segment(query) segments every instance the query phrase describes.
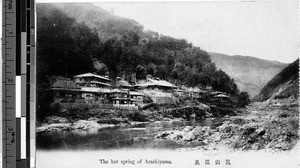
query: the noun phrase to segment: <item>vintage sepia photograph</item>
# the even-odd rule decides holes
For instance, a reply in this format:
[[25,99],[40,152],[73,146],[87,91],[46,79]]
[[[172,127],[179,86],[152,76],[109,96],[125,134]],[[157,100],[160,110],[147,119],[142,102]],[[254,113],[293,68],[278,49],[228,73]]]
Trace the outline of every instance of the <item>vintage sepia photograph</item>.
[[298,16],[299,4],[298,0],[256,1],[132,2],[79,2],[47,3],[40,0],[36,5],[36,43],[36,68],[36,165],[41,168],[143,167],[214,167],[231,168],[252,167],[273,168],[280,167],[294,168],[299,166],[299,66],[298,51],[299,47]]

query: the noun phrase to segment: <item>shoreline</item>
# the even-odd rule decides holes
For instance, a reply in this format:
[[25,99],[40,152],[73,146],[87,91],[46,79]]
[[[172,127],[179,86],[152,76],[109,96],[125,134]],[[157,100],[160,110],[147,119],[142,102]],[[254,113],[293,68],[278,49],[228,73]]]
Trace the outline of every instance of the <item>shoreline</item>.
[[170,131],[165,131],[155,136],[159,139],[168,139],[176,141],[178,143],[189,144],[187,143],[203,142],[203,144],[193,149],[191,148],[184,148],[180,150],[198,150],[211,151],[218,150],[223,148],[229,151],[231,150],[244,151],[258,151],[262,150],[279,151],[290,151],[298,144],[299,147],[299,112],[297,108],[293,107],[272,107],[256,108],[250,107],[248,113],[240,116],[235,116],[231,117],[220,126],[215,129],[210,129],[203,127],[187,127],[180,129],[174,129]]
[[[213,106],[209,106],[201,103],[197,105],[188,105],[173,107],[172,105],[164,107],[158,110],[134,110],[112,109],[92,109],[86,113],[76,114],[76,116],[61,114],[58,116],[53,115],[48,117],[41,123],[37,123],[37,132],[58,132],[66,130],[67,131],[77,130],[88,131],[88,132],[95,129],[101,129],[124,126],[155,122],[162,122],[185,121],[196,120],[210,118],[228,118],[231,116],[235,116],[239,110],[234,108],[225,108]],[[226,112],[222,115],[219,115],[220,111]]]
[[[256,107],[253,106],[249,107],[237,116],[225,116],[221,118],[228,120],[215,128],[210,128],[206,126],[185,126],[173,128],[167,131],[161,131],[155,134],[153,138],[163,140],[171,140],[177,143],[186,145],[190,143],[199,144],[197,147],[188,147],[178,148],[178,150],[192,150],[215,151],[224,149],[228,150],[247,151],[251,150],[258,151],[262,150],[281,151],[287,151],[292,149],[296,144],[299,139],[298,129],[299,125],[297,118],[299,113],[296,108],[278,107]],[[54,118],[53,121],[58,120],[66,122],[64,123],[49,123],[37,128],[37,133],[49,133],[65,131],[71,131],[82,135],[95,134],[101,129],[132,126],[158,122],[164,122],[187,121],[187,120],[180,118],[160,118],[160,120],[151,119],[145,122],[131,121],[126,120],[123,118],[112,118],[115,120],[126,121],[125,123],[111,124],[99,123],[97,118],[91,118],[87,120],[79,120],[75,122],[70,122],[63,118]],[[213,119],[217,117],[209,117]],[[144,128],[136,128],[139,129],[146,129]]]

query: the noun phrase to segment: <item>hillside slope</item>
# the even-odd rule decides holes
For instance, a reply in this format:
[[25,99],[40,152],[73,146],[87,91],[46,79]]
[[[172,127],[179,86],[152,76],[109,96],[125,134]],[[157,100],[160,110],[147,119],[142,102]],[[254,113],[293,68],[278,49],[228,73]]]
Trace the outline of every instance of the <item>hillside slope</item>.
[[[73,65],[78,63],[77,67],[84,67],[77,61],[69,58],[80,56],[80,60],[85,61],[89,64],[96,60],[106,65],[110,78],[114,79],[118,76],[122,76],[126,81],[134,81],[133,76],[137,73],[137,80],[145,78],[147,74],[172,82],[179,86],[184,85],[188,87],[204,87],[211,86],[216,90],[222,91],[237,97],[238,91],[237,86],[231,78],[225,73],[216,69],[215,65],[211,62],[210,55],[199,47],[193,45],[184,39],[178,39],[155,32],[144,30],[142,25],[131,19],[116,16],[101,8],[90,3],[78,4],[38,4],[37,8],[38,31],[39,46],[46,48],[38,48],[40,53],[44,52],[45,56],[40,55],[40,58],[50,58],[45,63],[48,67],[49,62],[54,60],[52,54],[58,57],[60,68],[56,68],[57,71],[56,76],[62,75],[66,76],[82,73],[84,68],[74,68],[77,66],[63,66],[66,65]],[[47,33],[52,31],[60,32],[60,35],[54,35]],[[94,66],[89,66],[84,69],[89,69],[89,72],[94,71]],[[59,48],[48,44],[56,44],[62,43]],[[138,71],[137,67],[142,67],[145,71]],[[49,76],[53,75],[44,67],[48,73]],[[57,65],[53,61],[53,68]],[[73,48],[74,44],[79,46]],[[64,45],[67,41],[69,45]],[[72,68],[71,72],[68,71]],[[48,43],[42,43],[43,41]]]
[[269,81],[266,86],[264,86],[259,95],[252,100],[257,101],[265,101],[269,99],[282,99],[287,98],[298,99],[299,95],[299,59],[298,59],[292,63]]
[[231,56],[223,54],[210,52],[211,59],[216,65],[216,67],[224,71],[234,79],[238,87],[241,91],[245,91],[249,93],[250,98],[252,98],[259,94],[261,89],[265,86],[268,81],[287,66],[288,64],[281,63],[276,61],[272,61],[261,59],[256,58],[248,56]]
[[96,30],[97,31],[100,38],[100,39],[104,40],[108,39],[113,35],[115,34],[124,35],[128,32],[131,31],[135,32],[139,35],[143,33],[143,26],[135,20],[114,15],[110,13],[106,10],[98,6],[96,6],[90,3],[80,3],[82,4],[74,3],[54,3],[53,6],[65,12],[69,17],[74,18],[75,18],[78,23],[83,23],[83,22],[89,27]]
[[210,55],[199,47],[193,45],[184,39],[178,39],[155,32],[151,31],[145,31],[139,23],[133,20],[112,15],[107,11],[98,6],[90,4],[46,4],[42,3],[37,5],[37,49],[37,118],[41,121],[51,114],[52,111],[50,106],[53,101],[53,96],[47,90],[58,77],[71,78],[76,75],[89,72],[96,73],[100,75],[108,75],[110,79],[115,80],[120,77],[134,85],[136,80],[144,80],[149,75],[168,81],[180,87],[190,87],[211,88],[228,94],[235,104],[242,98],[233,79],[223,71],[217,69],[215,65],[211,62]]

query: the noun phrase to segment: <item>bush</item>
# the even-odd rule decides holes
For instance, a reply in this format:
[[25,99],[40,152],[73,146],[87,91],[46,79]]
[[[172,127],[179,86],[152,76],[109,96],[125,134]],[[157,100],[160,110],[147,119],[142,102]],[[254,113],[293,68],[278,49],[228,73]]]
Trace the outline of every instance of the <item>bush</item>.
[[50,111],[49,115],[60,115],[62,110],[62,106],[60,102],[54,102],[50,104],[49,108],[50,110],[48,111]]
[[91,117],[89,115],[89,109],[90,109],[89,105],[84,103],[80,104],[76,103],[77,104],[73,103],[71,103],[63,105],[66,107],[64,107],[65,109],[65,113],[64,113],[67,117],[76,118],[87,118]]
[[248,93],[246,92],[241,92],[239,96],[238,97],[238,102],[237,106],[240,107],[245,107],[250,103],[250,99]]
[[142,112],[138,111],[134,111],[130,113],[129,113],[126,115],[129,119],[133,121],[137,121],[144,122],[149,121],[149,116],[148,116]]
[[116,124],[125,123],[129,123],[128,119],[118,118],[102,118],[104,119],[99,119],[97,123],[100,124]]

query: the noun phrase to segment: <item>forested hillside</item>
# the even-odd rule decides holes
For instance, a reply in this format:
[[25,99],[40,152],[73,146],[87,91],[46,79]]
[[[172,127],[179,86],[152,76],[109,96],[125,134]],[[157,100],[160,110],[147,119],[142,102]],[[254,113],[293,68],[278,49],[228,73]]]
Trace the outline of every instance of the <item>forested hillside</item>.
[[[70,77],[76,74],[92,71],[96,71],[92,63],[97,60],[105,64],[107,67],[109,75],[112,78],[125,75],[128,81],[131,73],[137,73],[137,66],[139,65],[145,69],[147,73],[173,82],[180,85],[183,84],[189,86],[206,86],[210,85],[217,90],[223,91],[234,94],[238,92],[233,80],[225,73],[217,70],[215,66],[211,61],[209,54],[198,47],[195,47],[184,39],[177,39],[159,34],[155,32],[143,31],[142,27],[137,22],[112,15],[100,8],[91,5],[81,6],[77,6],[76,12],[83,8],[88,8],[90,15],[86,14],[85,18],[91,18],[88,22],[82,21],[78,24],[78,19],[70,17],[66,14],[68,10],[64,8],[64,12],[57,7],[51,4],[38,4],[37,10],[38,20],[38,35],[39,73],[45,76],[60,75]],[[71,5],[67,4],[67,9],[74,10]],[[87,24],[94,23],[94,28],[89,27]],[[105,38],[101,36],[105,32]],[[143,75],[136,75],[143,78]],[[100,71],[99,73],[105,73]]]
[[225,72],[216,69],[215,64],[211,61],[210,56],[207,52],[198,47],[194,46],[185,39],[177,39],[154,32],[150,31],[144,31],[142,26],[135,21],[128,19],[115,16],[100,8],[89,4],[77,6],[74,4],[37,4],[37,78],[38,110],[48,110],[43,108],[48,104],[47,99],[48,95],[44,94],[44,90],[50,86],[51,80],[57,76],[61,76],[69,78],[81,73],[92,72],[102,75],[108,75],[113,80],[118,76],[124,77],[127,81],[132,82],[132,74],[136,74],[137,79],[143,79],[148,74],[167,80],[179,86],[184,85],[190,87],[196,86],[201,87],[211,86],[215,90],[222,91],[230,94],[233,98],[238,96],[239,92],[234,80],[229,77]]

